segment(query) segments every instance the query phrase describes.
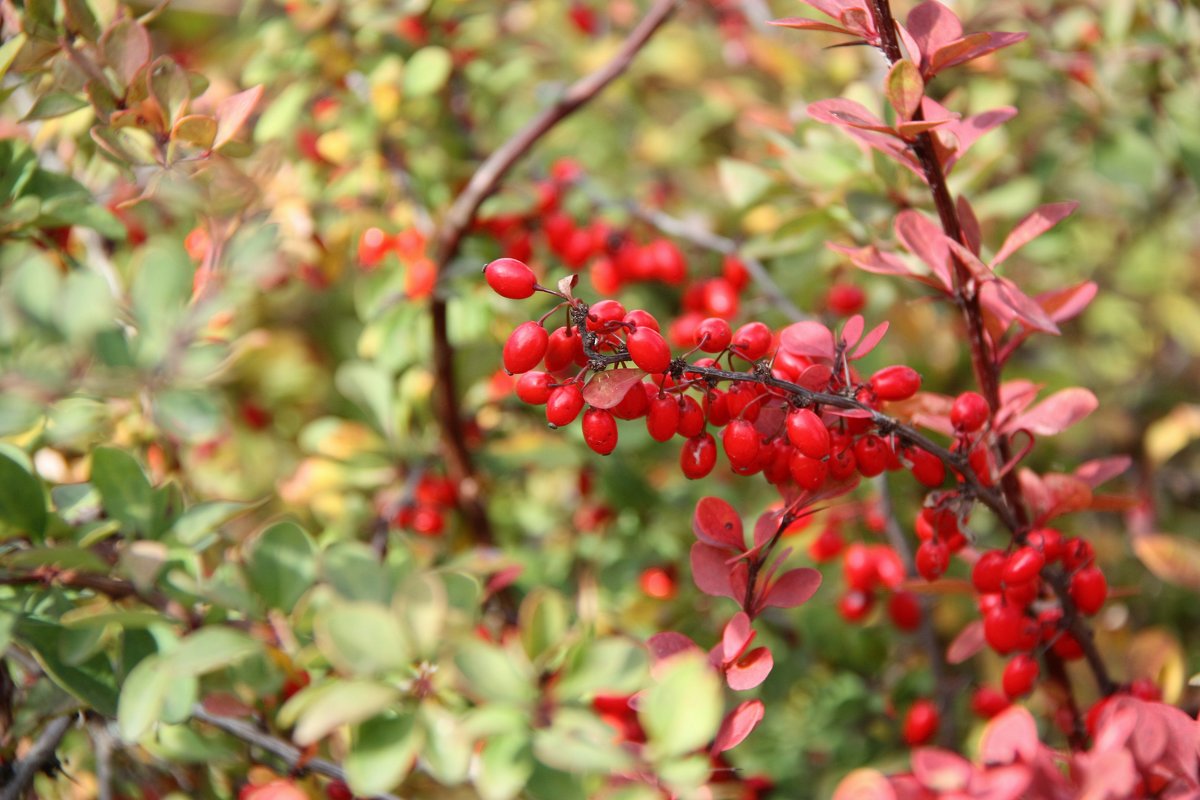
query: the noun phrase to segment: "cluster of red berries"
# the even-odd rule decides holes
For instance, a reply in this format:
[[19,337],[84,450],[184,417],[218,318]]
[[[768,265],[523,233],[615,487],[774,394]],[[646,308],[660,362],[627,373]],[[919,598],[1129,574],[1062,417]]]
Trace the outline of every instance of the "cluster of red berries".
[[391,523],[394,527],[407,530],[422,536],[431,537],[441,536],[445,532],[446,516],[454,507],[457,499],[454,483],[446,477],[425,473],[418,479],[411,496],[406,498],[399,504],[391,518]]

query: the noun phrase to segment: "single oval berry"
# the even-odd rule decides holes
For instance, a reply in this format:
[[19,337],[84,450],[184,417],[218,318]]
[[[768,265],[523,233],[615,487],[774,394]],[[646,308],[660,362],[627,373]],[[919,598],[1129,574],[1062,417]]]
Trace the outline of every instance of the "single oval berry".
[[660,394],[650,400],[646,418],[648,432],[655,441],[664,442],[673,437],[678,430],[680,418],[680,403],[674,395]]
[[626,339],[626,346],[630,356],[636,365],[641,369],[649,373],[663,373],[671,363],[671,354],[669,346],[666,341],[657,330],[646,327],[639,327],[629,333]]
[[910,398],[921,388],[921,375],[907,365],[894,365],[879,370],[872,376],[869,382],[871,388],[878,399],[888,401],[898,401]]
[[793,449],[789,456],[788,467],[792,478],[800,488],[812,492],[819,490],[824,484],[829,471],[825,462],[806,456],[797,450]]
[[517,381],[515,389],[517,397],[524,402],[531,405],[541,405],[546,403],[552,391],[555,380],[552,376],[545,372],[539,371],[530,371],[521,375]]
[[1032,689],[1040,671],[1037,661],[1028,654],[1019,654],[1009,661],[1004,670],[1002,678],[1002,684],[1005,694],[1011,699],[1015,699],[1029,693]]
[[971,710],[978,716],[984,719],[990,719],[996,716],[1010,706],[1010,702],[1004,694],[994,688],[987,686],[982,686],[973,693],[971,701]]
[[723,351],[730,345],[732,338],[732,329],[727,321],[718,317],[711,317],[702,321],[697,327],[694,334],[694,342],[703,352],[712,353],[719,353]]
[[657,332],[661,332],[660,326],[657,320],[653,315],[646,311],[641,309],[634,309],[627,312],[623,321],[632,325],[638,328],[649,328]]
[[1040,627],[1035,620],[1027,616],[1017,607],[1010,605],[998,605],[987,612],[984,617],[984,632],[986,641],[997,653],[1004,655],[1018,650],[1027,651],[1036,647],[1039,639]]
[[682,473],[688,478],[693,480],[705,477],[710,473],[715,465],[717,453],[716,442],[712,435],[706,432],[685,441],[681,453],[680,460]]
[[1041,551],[1031,546],[1026,546],[1018,549],[1009,556],[1004,571],[1004,579],[1007,584],[1022,584],[1030,582],[1036,578],[1045,564],[1045,557]]
[[737,315],[740,304],[737,289],[722,277],[705,281],[703,288],[703,301],[704,311],[715,318],[730,319]]
[[690,395],[684,395],[680,400],[680,413],[678,429],[679,435],[685,438],[692,438],[698,436],[705,431],[707,421],[703,410],[695,398]]
[[892,593],[888,602],[888,614],[894,625],[900,630],[909,632],[914,631],[920,626],[921,618],[921,608],[916,596],[912,592],[901,591]]
[[548,372],[556,372],[565,368],[572,363],[583,367],[587,362],[583,349],[581,338],[574,329],[566,326],[561,326],[550,334],[545,359],[545,367]]
[[1108,588],[1106,579],[1102,571],[1092,565],[1079,571],[1072,576],[1069,587],[1069,593],[1078,610],[1082,613],[1089,616],[1098,612],[1106,600]]
[[640,380],[629,388],[620,402],[611,408],[612,415],[618,419],[629,420],[640,418],[647,413],[650,395],[657,390],[652,384]]
[[553,427],[561,427],[569,424],[578,416],[584,405],[582,391],[579,384],[572,382],[560,386],[552,391],[547,401],[546,410],[547,421]]
[[935,705],[931,701],[924,699],[919,699],[909,709],[904,721],[902,733],[905,741],[910,747],[915,747],[925,744],[931,740],[936,733],[940,723],[940,716]]
[[745,420],[732,420],[724,429],[722,433],[722,442],[724,450],[732,465],[737,466],[748,466],[754,463],[758,457],[761,445],[760,437],[753,424]]
[[852,590],[845,593],[839,598],[838,605],[839,614],[848,621],[853,622],[861,621],[870,611],[874,603],[874,594],[868,591]]
[[510,335],[504,347],[502,359],[505,368],[509,373],[518,374],[528,372],[538,365],[547,353],[549,341],[549,335],[541,325],[534,321],[528,321],[518,326]]
[[824,563],[831,560],[840,553],[844,545],[844,540],[839,530],[832,526],[827,526],[809,545],[809,555],[815,563]]
[[991,413],[987,402],[983,396],[973,391],[968,391],[959,395],[952,404],[950,415],[951,422],[958,430],[969,433],[981,429]]
[[982,593],[997,593],[1003,590],[1004,570],[1008,561],[1007,557],[1002,551],[992,550],[983,554],[972,568],[972,583],[977,590]]
[[1062,557],[1064,566],[1069,570],[1077,570],[1091,565],[1094,560],[1094,551],[1089,541],[1076,537],[1071,537],[1063,542]]
[[601,455],[608,455],[615,449],[618,439],[618,431],[616,422],[612,413],[606,409],[589,408],[584,414],[582,422],[582,430],[585,441],[592,450]]
[[833,285],[829,290],[826,296],[826,305],[831,312],[843,316],[850,316],[857,313],[864,307],[866,300],[865,292],[859,287],[853,284],[842,283]]
[[749,361],[756,361],[766,355],[770,349],[772,341],[772,335],[768,325],[758,321],[744,324],[734,332],[731,342],[731,347],[734,353]]
[[530,297],[534,293],[537,283],[536,276],[530,268],[522,262],[511,258],[501,258],[491,262],[484,267],[485,278],[490,287],[498,294],[504,297],[512,299],[522,299]]
[[819,416],[809,408],[799,408],[791,411],[788,415],[786,424],[788,440],[804,455],[813,459],[822,459],[830,454],[830,434]]
[[829,473],[835,481],[843,481],[848,479],[855,473],[856,467],[855,458],[852,447],[845,446],[832,452],[829,461]]
[[949,549],[944,543],[936,539],[930,539],[921,543],[916,552],[915,560],[917,570],[925,580],[932,582],[941,576],[946,570],[949,564]]
[[612,299],[601,300],[590,306],[586,325],[589,330],[596,331],[608,330],[610,326],[623,320],[626,314],[626,310],[620,302]]
[[846,549],[842,565],[844,581],[850,588],[862,591],[871,591],[878,579],[874,555],[866,545],[856,542]]
[[873,477],[883,473],[886,469],[888,461],[888,453],[880,438],[871,433],[856,440],[854,447],[855,460],[858,471],[865,477]]
[[910,469],[914,477],[923,485],[929,488],[936,488],[944,482],[946,474],[945,465],[934,455],[920,448],[914,447],[909,449],[904,453],[911,465]]

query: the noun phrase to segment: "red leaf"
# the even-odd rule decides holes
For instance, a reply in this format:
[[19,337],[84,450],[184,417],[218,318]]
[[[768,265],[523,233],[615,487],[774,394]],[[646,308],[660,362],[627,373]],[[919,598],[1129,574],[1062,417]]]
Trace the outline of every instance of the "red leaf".
[[859,0],[801,0],[807,5],[831,17],[837,19],[848,10],[861,9],[863,3]]
[[1043,205],[1022,219],[1010,233],[991,262],[993,268],[1003,262],[1017,250],[1048,231],[1072,213],[1078,206],[1077,202],[1072,201]]
[[1029,329],[1057,335],[1061,332],[1054,322],[1037,303],[1026,295],[1010,279],[998,277],[992,280],[984,282],[980,287],[980,302],[999,317],[1006,327],[1014,320],[1019,321]]
[[646,643],[656,663],[683,652],[700,651],[699,647],[688,637],[681,633],[670,631],[655,634],[648,639]]
[[886,321],[881,323],[871,330],[861,341],[849,357],[850,360],[856,360],[864,357],[870,353],[878,344],[887,332],[890,324]]
[[801,605],[811,599],[821,585],[822,575],[818,570],[806,567],[800,567],[785,572],[767,591],[758,604],[759,608],[773,607],[790,608]]
[[1055,393],[1040,402],[1005,426],[1005,430],[1013,430],[1024,429],[1035,435],[1046,436],[1058,434],[1087,416],[1098,407],[1098,400],[1092,392],[1081,387],[1071,387]]
[[768,24],[780,27],[803,30],[807,30],[824,31],[849,35],[854,35],[850,30],[836,25],[825,23],[810,19],[802,18],[784,18],[776,20],[771,20]]
[[694,535],[703,542],[716,547],[729,549],[741,553],[745,548],[744,531],[742,521],[734,508],[724,500],[714,497],[704,497],[696,505],[693,516],[692,527]]
[[946,659],[949,664],[960,664],[982,651],[986,643],[984,635],[983,623],[979,620],[974,620],[962,629],[947,648]]
[[867,768],[859,768],[849,773],[840,781],[831,800],[898,800],[898,795],[887,778],[879,771]]
[[950,266],[948,241],[940,227],[916,210],[906,209],[897,216],[894,224],[896,235],[908,250],[920,258],[948,289],[954,285]]
[[780,335],[780,348],[794,355],[812,358],[819,358],[832,361],[835,355],[834,336],[827,326],[815,321],[808,320],[794,323],[784,328]]
[[725,717],[716,735],[712,748],[712,753],[718,753],[726,751],[740,744],[750,734],[763,718],[766,709],[761,700],[749,700],[740,704]]
[[752,537],[755,549],[760,548],[773,538],[779,527],[781,517],[779,512],[767,511],[760,515],[755,524]]
[[913,753],[911,761],[913,774],[921,784],[927,787],[936,787],[939,792],[956,792],[965,789],[971,780],[975,770],[970,762],[958,754],[938,748],[929,747],[919,749]]
[[[976,141],[989,131],[1013,118],[1017,112],[1014,107],[1002,107],[963,119],[955,121],[939,129],[939,134],[951,134],[954,138],[952,154],[945,159],[944,168],[947,174]],[[931,102],[927,97],[926,102]]]
[[956,203],[961,229],[966,245],[977,257],[981,250],[981,232],[980,225],[973,208],[965,196],[960,195],[957,199]]
[[796,383],[802,387],[814,391],[822,391],[827,388],[833,373],[831,366],[826,364],[817,364],[807,367],[796,379]]
[[691,548],[690,559],[694,582],[701,591],[712,596],[725,596],[740,601],[742,597],[737,596],[731,582],[731,567],[726,564],[727,552],[698,541]]
[[104,33],[99,42],[104,59],[122,81],[123,87],[130,87],[140,69],[149,62],[152,52],[152,46],[148,32],[141,24],[131,19],[124,19],[116,22]]
[[833,98],[815,102],[809,105],[807,110],[810,116],[819,121],[846,127],[870,131],[883,134],[894,135],[893,129],[873,114],[865,107],[854,101],[843,98]]
[[854,34],[872,42],[877,39],[870,14],[864,8],[851,8],[842,12],[838,17],[839,21]]
[[596,373],[583,390],[583,399],[591,406],[601,409],[609,409],[617,406],[634,386],[645,374],[642,370],[634,368],[619,368]]
[[947,238],[946,243],[956,259],[963,264],[974,279],[981,282],[994,280],[994,275],[988,266],[983,263],[974,253],[957,241]]
[[939,49],[932,57],[926,71],[926,78],[950,68],[975,59],[992,52],[1019,43],[1028,37],[1026,33],[995,32],[984,32],[970,35]]
[[773,667],[773,657],[768,647],[759,647],[742,656],[725,671],[725,675],[728,686],[735,691],[742,691],[754,688],[759,685],[767,678]]
[[1116,456],[1088,461],[1076,468],[1073,474],[1094,489],[1111,479],[1116,477],[1127,471],[1131,465],[1132,459],[1128,456]]
[[226,98],[219,103],[215,115],[218,122],[218,126],[212,149],[218,149],[235,135],[252,113],[263,95],[263,86],[259,85]]
[[928,65],[934,53],[945,46],[959,39],[963,34],[962,22],[949,8],[934,0],[928,0],[913,8],[907,18],[907,28],[920,51],[922,65]]
[[852,347],[857,343],[865,328],[865,321],[861,314],[855,314],[849,319],[845,323],[840,334],[840,340],[844,348],[848,349]]
[[1010,764],[1017,760],[1031,762],[1038,753],[1039,743],[1036,724],[1030,712],[1021,706],[1012,706],[992,719],[985,728],[980,741],[978,757],[985,764]]
[[1060,323],[1075,317],[1082,312],[1096,295],[1098,286],[1093,282],[1088,281],[1075,286],[1040,294],[1035,298],[1038,304],[1055,323]]
[[723,630],[721,646],[721,664],[727,664],[741,657],[744,652],[756,635],[749,617],[744,611],[740,611],[729,620]]
[[1033,778],[1033,771],[1025,765],[1014,765],[1005,767],[992,767],[975,775],[970,788],[974,796],[991,800],[1022,800],[1030,796],[1028,792]]

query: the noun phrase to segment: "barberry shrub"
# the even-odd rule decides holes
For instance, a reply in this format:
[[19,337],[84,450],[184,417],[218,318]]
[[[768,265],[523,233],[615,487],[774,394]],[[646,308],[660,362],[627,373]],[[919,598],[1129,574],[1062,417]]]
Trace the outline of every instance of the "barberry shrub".
[[1186,530],[1194,422],[1194,389],[1197,135],[1200,82],[1190,67],[1200,16],[1180,3],[1002,4],[825,0],[774,9],[738,2],[287,3],[154,6],[72,0],[0,5],[0,743],[0,796],[162,798],[533,797],[1185,797],[1198,791],[1190,629],[1200,558]]

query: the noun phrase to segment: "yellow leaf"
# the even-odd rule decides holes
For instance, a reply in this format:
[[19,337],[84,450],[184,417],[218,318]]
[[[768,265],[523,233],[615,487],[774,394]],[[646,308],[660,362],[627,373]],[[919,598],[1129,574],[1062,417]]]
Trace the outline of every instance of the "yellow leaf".
[[1129,679],[1147,678],[1153,681],[1162,689],[1164,703],[1173,704],[1179,700],[1184,687],[1185,663],[1183,649],[1177,638],[1166,629],[1156,627],[1144,630],[1135,635],[1126,652]]
[[1200,542],[1182,537],[1159,533],[1138,536],[1133,541],[1134,552],[1151,573],[1163,581],[1186,588],[1200,591]]
[[1158,466],[1166,462],[1200,436],[1200,405],[1181,404],[1175,407],[1170,413],[1151,424],[1146,432],[1144,445],[1146,454],[1151,463]]

